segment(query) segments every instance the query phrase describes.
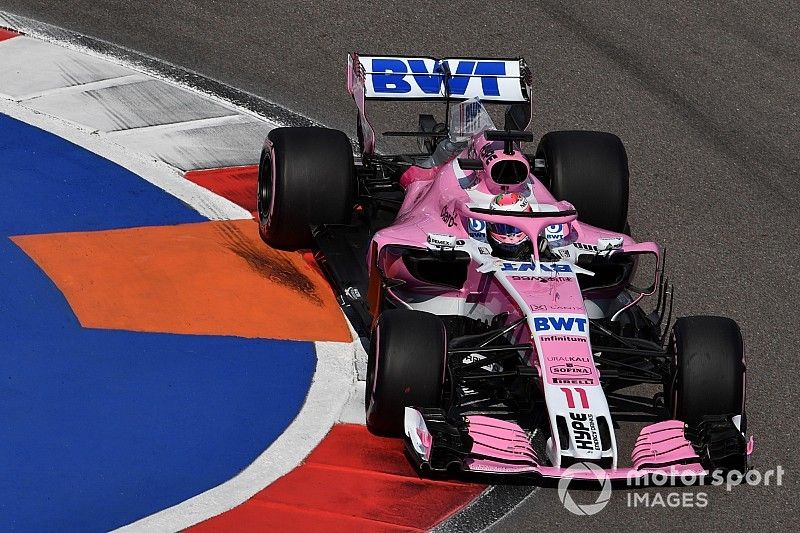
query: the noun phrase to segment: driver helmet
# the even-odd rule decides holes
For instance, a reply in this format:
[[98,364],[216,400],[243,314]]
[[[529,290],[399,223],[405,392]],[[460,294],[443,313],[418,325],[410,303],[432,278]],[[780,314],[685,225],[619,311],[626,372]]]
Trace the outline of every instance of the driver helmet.
[[[530,260],[532,249],[529,237],[518,228],[510,225],[488,222],[487,227],[487,237],[495,255],[503,259],[512,260]],[[496,195],[492,200],[489,207],[491,211],[522,212],[531,212],[532,210],[528,201],[522,194],[515,192]]]

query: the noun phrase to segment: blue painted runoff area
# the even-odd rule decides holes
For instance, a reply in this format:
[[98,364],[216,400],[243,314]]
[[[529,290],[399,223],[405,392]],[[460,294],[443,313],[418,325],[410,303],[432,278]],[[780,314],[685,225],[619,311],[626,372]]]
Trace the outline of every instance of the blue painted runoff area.
[[312,343],[246,339],[231,337],[141,333],[82,328],[58,288],[8,236],[198,222],[206,220],[185,204],[121,167],[53,135],[0,114],[0,336],[0,531],[97,531],[113,529],[183,501],[235,476],[273,442],[296,416],[306,396],[317,360]]

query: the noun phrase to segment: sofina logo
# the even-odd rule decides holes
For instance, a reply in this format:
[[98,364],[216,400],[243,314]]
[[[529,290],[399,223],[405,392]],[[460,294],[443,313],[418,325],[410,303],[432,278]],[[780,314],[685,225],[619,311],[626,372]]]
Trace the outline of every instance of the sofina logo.
[[[592,463],[586,463],[583,462],[572,465],[563,472],[563,477],[559,480],[558,487],[558,491],[559,499],[567,510],[576,515],[590,516],[596,514],[605,508],[610,500],[612,491],[611,482],[604,469],[599,466]],[[569,486],[574,479],[572,478],[589,479],[587,480],[595,479],[600,483],[601,489],[598,494],[596,500],[592,503],[579,504],[575,502],[569,490]]]

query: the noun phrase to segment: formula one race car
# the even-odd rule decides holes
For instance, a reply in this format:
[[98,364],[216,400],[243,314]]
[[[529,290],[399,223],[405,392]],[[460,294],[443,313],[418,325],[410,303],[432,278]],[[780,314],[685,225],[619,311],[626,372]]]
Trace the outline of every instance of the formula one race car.
[[[421,471],[464,471],[556,477],[575,474],[567,467],[580,462],[601,466],[610,478],[709,473],[716,469],[745,471],[753,440],[745,438],[745,363],[741,333],[734,320],[710,315],[678,318],[670,329],[673,289],[663,276],[664,256],[658,244],[633,240],[627,221],[629,176],[626,151],[617,135],[591,131],[556,131],[542,136],[534,155],[523,154],[522,144],[534,140],[529,130],[531,75],[522,59],[449,59],[349,56],[347,86],[358,107],[358,159],[346,134],[325,128],[279,128],[270,132],[260,161],[258,209],[262,239],[278,248],[314,248],[355,328],[370,339],[365,402],[368,429],[379,435],[404,436],[407,453]],[[441,100],[446,105],[445,122],[420,114],[418,131],[383,133],[419,139],[422,153],[387,155],[376,152],[376,135],[366,116],[365,101],[373,99]],[[630,467],[620,467],[615,428],[634,412],[652,417],[633,447]],[[642,383],[664,387],[654,398],[635,396],[621,390]],[[483,103],[506,104],[504,128],[497,128]],[[653,273],[648,287],[635,286],[648,259]],[[653,294],[656,308],[648,313],[638,304]]]

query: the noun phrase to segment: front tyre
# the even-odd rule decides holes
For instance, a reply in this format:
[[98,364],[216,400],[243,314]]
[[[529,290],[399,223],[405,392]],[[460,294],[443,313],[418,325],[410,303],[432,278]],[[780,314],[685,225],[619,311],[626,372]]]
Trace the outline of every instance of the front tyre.
[[381,313],[373,330],[368,358],[365,401],[367,428],[374,434],[385,436],[403,436],[404,407],[438,407],[441,401],[446,361],[447,339],[445,325],[438,316],[425,312],[402,309],[393,309]]
[[[710,316],[691,316],[678,319],[673,327],[670,343],[673,360],[672,382],[668,384],[666,394],[672,417],[694,426],[701,422],[705,416],[730,415],[744,415],[744,381],[745,371],[743,341],[738,324],[729,318]],[[739,430],[746,432],[744,416]]]
[[312,244],[311,226],[322,224],[345,224],[351,222],[355,182],[355,170],[351,144],[347,136],[341,131],[318,127],[275,128],[270,131],[259,164],[257,199],[260,235],[266,243],[276,248],[293,249],[307,247]]

